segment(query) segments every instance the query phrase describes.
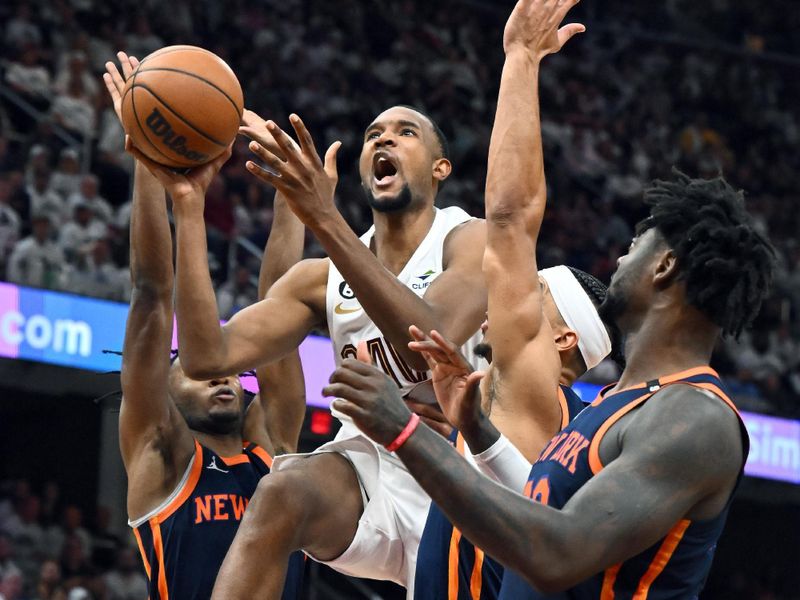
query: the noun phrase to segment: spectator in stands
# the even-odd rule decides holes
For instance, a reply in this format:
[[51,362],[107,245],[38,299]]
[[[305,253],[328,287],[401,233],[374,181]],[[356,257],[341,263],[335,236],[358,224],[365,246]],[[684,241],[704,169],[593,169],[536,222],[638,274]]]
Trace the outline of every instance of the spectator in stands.
[[8,279],[13,283],[26,286],[50,289],[61,289],[63,272],[65,264],[64,256],[60,247],[51,239],[52,225],[48,215],[40,213],[34,213],[32,217],[32,234],[19,242],[12,252],[8,262]]
[[98,506],[95,514],[94,523],[94,528],[91,533],[91,562],[102,570],[108,570],[116,563],[118,551],[122,546],[122,542],[119,536],[114,533],[110,530],[111,520],[111,511],[106,506]]
[[82,79],[71,74],[70,72],[65,91],[57,93],[51,107],[51,116],[55,122],[80,141],[93,138],[95,134],[95,110],[93,100]]
[[94,574],[94,570],[88,560],[88,557],[85,551],[83,542],[77,533],[69,533],[64,538],[60,555],[60,566],[63,578],[67,587],[76,586],[83,586],[87,585],[89,578]]
[[23,600],[23,582],[22,575],[18,573],[9,573],[0,580],[0,600]]
[[35,579],[42,559],[47,555],[48,549],[45,544],[44,532],[39,522],[41,514],[41,502],[38,496],[32,495],[18,501],[17,512],[21,521],[14,534],[14,543],[18,566],[22,571],[26,581],[31,582]]
[[104,237],[106,232],[106,225],[96,218],[88,203],[79,198],[73,206],[73,219],[65,224],[61,229],[58,240],[58,244],[62,250],[67,261],[72,264],[78,264],[90,251],[94,241]]
[[249,268],[243,265],[237,265],[231,277],[228,281],[219,288],[217,292],[217,301],[220,318],[229,319],[233,314],[255,302],[258,297],[258,290],[251,280],[252,276]]
[[140,569],[139,558],[131,548],[121,548],[118,554],[116,567],[104,576],[108,596],[107,600],[141,600],[147,596],[147,581]]
[[81,179],[79,156],[78,151],[73,148],[67,147],[61,151],[56,169],[53,173],[50,184],[51,189],[57,193],[65,200],[79,191]]
[[22,571],[13,559],[14,552],[14,548],[12,540],[9,534],[4,531],[0,531],[0,580],[4,579],[7,575],[14,574],[21,574]]
[[[88,532],[83,526],[83,513],[76,505],[67,505],[63,511],[60,525],[54,525],[48,528],[45,533],[48,546],[56,555],[60,554],[63,560],[64,556],[64,549],[68,540],[78,541],[81,558],[85,563],[88,559],[91,548],[91,540]],[[62,570],[66,579],[69,572],[65,569],[62,561]],[[73,562],[76,556],[70,556],[68,561]]]
[[[36,111],[45,112],[51,104],[52,93],[50,72],[40,63],[40,51],[38,46],[34,44],[28,44],[20,47],[17,59],[9,64],[5,72],[5,81],[11,88],[17,94]],[[28,111],[12,103],[6,103],[5,107],[9,114],[12,125],[17,132],[26,133],[32,129],[35,119]]]
[[128,299],[126,282],[130,279],[127,271],[119,268],[111,261],[109,244],[107,239],[101,237],[92,241],[88,252],[78,257],[69,272],[67,285],[70,290],[79,294],[112,300],[123,301]]
[[32,173],[32,182],[25,189],[31,214],[47,215],[54,226],[60,225],[63,220],[63,214],[66,208],[66,204],[62,197],[51,188],[51,173],[48,167],[35,169]]
[[13,48],[17,48],[29,45],[39,45],[42,41],[42,34],[38,25],[32,21],[31,8],[29,2],[19,2],[13,18],[8,21],[5,30],[5,43],[7,47]]
[[63,94],[68,93],[71,81],[81,81],[82,87],[88,98],[93,99],[97,96],[100,90],[99,84],[96,77],[88,70],[88,58],[86,54],[83,50],[74,50],[66,55],[65,66],[57,75],[53,86],[56,93]]
[[41,564],[38,580],[36,584],[34,600],[66,600],[66,594],[62,585],[61,569],[58,562],[49,558]]
[[79,190],[70,196],[67,201],[67,210],[69,214],[73,213],[75,207],[80,204],[88,206],[96,218],[104,223],[110,223],[113,219],[113,211],[110,204],[106,199],[99,195],[99,179],[94,174],[89,174],[82,177],[79,186]]
[[148,18],[145,13],[140,13],[136,18],[133,27],[133,31],[127,36],[127,53],[140,59],[157,50],[164,46],[163,40],[157,35],[152,32]]
[[15,209],[11,206],[12,194],[12,188],[7,176],[3,175],[0,178],[0,277],[2,277],[5,273],[7,259],[14,245],[18,240],[20,236],[22,223],[19,215]]

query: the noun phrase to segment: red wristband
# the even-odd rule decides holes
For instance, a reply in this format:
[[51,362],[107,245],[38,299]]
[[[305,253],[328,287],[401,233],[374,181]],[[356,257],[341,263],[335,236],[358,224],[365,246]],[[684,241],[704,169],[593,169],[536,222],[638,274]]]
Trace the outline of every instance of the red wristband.
[[394,441],[387,445],[385,447],[387,451],[392,452],[397,450],[405,443],[415,430],[420,422],[420,417],[415,413],[413,413],[407,424]]

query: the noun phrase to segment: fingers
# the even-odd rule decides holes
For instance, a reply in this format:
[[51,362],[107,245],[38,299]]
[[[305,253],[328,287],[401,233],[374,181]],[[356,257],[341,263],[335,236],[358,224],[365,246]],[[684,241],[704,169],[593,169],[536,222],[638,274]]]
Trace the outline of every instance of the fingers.
[[[286,161],[286,156],[266,128],[265,122],[258,124],[250,123],[240,126],[239,133],[256,142],[283,161]],[[261,118],[256,116],[259,120]]]
[[342,383],[354,389],[362,390],[367,387],[369,380],[367,374],[359,373],[351,369],[345,368],[337,368],[331,375],[329,379],[329,384]]
[[336,161],[338,152],[342,144],[340,141],[336,141],[327,149],[324,159],[324,169],[327,175],[332,178],[338,179],[337,161]]
[[472,389],[479,384],[479,383],[486,375],[486,371],[475,371],[468,376],[466,381],[466,385],[467,389]]
[[251,151],[255,154],[268,166],[270,171],[283,180],[284,184],[295,181],[291,176],[290,172],[286,167],[286,162],[281,159],[256,141],[252,141],[248,146]]
[[423,342],[409,342],[408,345],[409,349],[413,351],[418,352],[424,355],[426,354],[432,358],[435,363],[444,363],[451,364],[452,362],[448,354],[441,350],[441,348],[432,340],[428,340]]
[[582,24],[578,23],[571,23],[560,28],[557,33],[558,37],[559,48],[563,47],[571,38],[578,34],[586,31],[586,27]]
[[428,337],[421,329],[414,325],[409,326],[409,332],[413,339],[417,341],[424,341],[429,339]]
[[440,349],[447,355],[450,362],[455,365],[463,368],[471,370],[471,368],[459,351],[458,347],[452,342],[448,340],[436,330],[432,330],[430,335],[432,340],[436,342]]
[[242,119],[241,122],[243,126],[255,129],[266,129],[266,121],[255,112],[246,108],[243,111]]
[[125,81],[119,71],[116,65],[111,61],[107,61],[105,65],[107,72],[103,77],[107,87],[113,98],[116,91],[116,96],[119,97],[125,85]]
[[296,133],[300,146],[301,152],[310,160],[314,163],[321,166],[322,163],[316,150],[315,145],[311,136],[300,117],[294,113],[290,115],[289,119]]
[[124,80],[128,79],[136,68],[132,63],[132,61],[136,61],[136,67],[139,64],[135,57],[129,57],[125,52],[121,51],[117,53],[117,57],[120,62],[122,69],[122,73]]
[[347,383],[336,382],[338,383],[332,383],[324,387],[322,391],[323,396],[339,398],[344,399],[361,407],[369,400],[367,394],[361,390],[355,388],[346,384]]
[[266,125],[267,129],[274,139],[281,151],[287,158],[287,160],[291,160],[292,157],[296,156],[299,148],[295,142],[279,127],[271,120],[267,120]]
[[372,359],[368,350],[366,341],[362,340],[358,345],[357,352],[357,360],[368,365],[372,365]]
[[257,177],[257,178],[270,185],[279,191],[283,189],[283,183],[281,177],[280,177],[269,171],[252,161],[247,161],[245,165],[249,172]]
[[356,404],[342,398],[336,398],[331,405],[334,409],[356,420],[365,415],[365,412]]

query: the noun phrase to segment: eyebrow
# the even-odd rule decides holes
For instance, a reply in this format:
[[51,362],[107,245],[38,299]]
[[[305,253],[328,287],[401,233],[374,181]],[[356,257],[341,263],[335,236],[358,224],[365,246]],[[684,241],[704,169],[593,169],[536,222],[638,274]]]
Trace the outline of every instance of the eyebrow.
[[400,119],[402,120],[383,122],[377,121],[372,123],[366,128],[365,133],[366,133],[378,127],[395,124],[405,127],[410,127],[418,130],[422,129],[420,125],[413,121],[406,120]]

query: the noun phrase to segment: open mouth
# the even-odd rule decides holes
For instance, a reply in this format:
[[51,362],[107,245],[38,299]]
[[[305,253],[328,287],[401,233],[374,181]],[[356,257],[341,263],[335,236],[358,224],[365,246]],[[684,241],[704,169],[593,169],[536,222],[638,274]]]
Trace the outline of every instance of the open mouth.
[[384,153],[379,152],[374,155],[373,162],[373,174],[375,182],[378,187],[382,187],[390,185],[394,180],[398,172],[397,166],[394,158]]

